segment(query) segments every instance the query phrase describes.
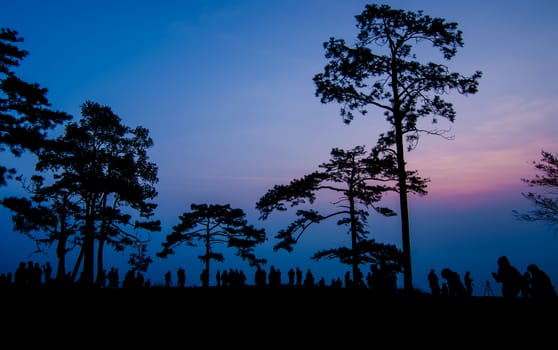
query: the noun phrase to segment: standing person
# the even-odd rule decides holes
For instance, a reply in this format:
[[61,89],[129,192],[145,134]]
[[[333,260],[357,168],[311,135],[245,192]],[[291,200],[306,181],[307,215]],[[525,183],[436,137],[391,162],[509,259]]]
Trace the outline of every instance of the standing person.
[[108,281],[108,287],[111,288],[118,288],[119,286],[119,276],[118,269],[114,267],[111,267],[107,275]]
[[169,269],[165,274],[164,279],[165,277],[165,287],[167,287],[167,288],[171,286],[171,272]]
[[521,289],[522,280],[522,276],[518,269],[511,264],[507,256],[500,256],[497,261],[498,267],[497,272],[493,272],[492,275],[496,282],[500,283],[502,291],[502,296],[506,298],[513,298],[518,296]]
[[474,283],[472,278],[471,276],[471,272],[468,270],[467,270],[464,276],[464,282],[467,296],[472,296],[473,292],[473,287]]
[[297,266],[295,271],[296,281],[296,286],[302,286],[303,277],[303,273],[301,269],[298,267]]
[[185,271],[181,266],[177,271],[177,285],[179,288],[183,288],[185,287],[186,279],[186,275]]
[[26,268],[26,264],[24,261],[20,261],[18,266],[14,274],[14,285],[17,287],[25,287],[27,284]]
[[216,273],[216,279],[217,287],[221,287],[221,274],[220,270],[217,270]]
[[350,288],[352,285],[352,283],[350,271],[347,271],[344,276],[345,289],[346,288]]
[[[99,287],[104,288],[106,287],[107,273],[106,269],[103,269],[99,271],[96,282]],[[47,279],[45,274],[45,281]],[[45,273],[46,273],[46,267],[45,269]],[[47,263],[48,265],[48,262]],[[50,280],[50,277],[49,278]]]
[[440,295],[441,291],[440,289],[439,278],[436,273],[434,269],[431,269],[429,273],[427,279],[428,277],[429,286],[431,290],[431,294],[436,296]]
[[294,286],[295,280],[295,272],[293,268],[291,267],[288,271],[288,285],[290,286]]
[[[209,287],[209,272],[207,269],[203,269],[201,273],[200,274],[200,280],[202,283],[202,287],[207,288],[205,287]],[[231,276],[229,273],[229,277]]]
[[306,273],[305,278],[303,284],[306,287],[313,287],[315,284],[315,279],[313,273],[312,273],[310,268],[309,268]]
[[50,262],[47,261],[43,266],[42,269],[43,267],[44,280],[45,284],[50,284],[52,276],[52,267],[50,263]]

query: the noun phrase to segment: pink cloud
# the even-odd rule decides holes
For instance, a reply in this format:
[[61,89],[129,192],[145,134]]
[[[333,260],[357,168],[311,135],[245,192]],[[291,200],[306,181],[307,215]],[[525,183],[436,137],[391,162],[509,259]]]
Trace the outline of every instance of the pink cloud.
[[488,192],[493,194],[504,193],[525,187],[520,178],[531,178],[535,172],[532,161],[539,160],[542,149],[554,152],[558,151],[558,142],[555,137],[558,128],[555,122],[555,115],[558,110],[558,102],[551,100],[542,100],[525,103],[519,99],[510,98],[496,103],[479,117],[480,112],[472,108],[463,112],[461,120],[454,125],[455,139],[450,141],[428,135],[415,150],[407,155],[409,169],[417,169],[423,177],[431,177],[430,195],[470,197],[486,196]]

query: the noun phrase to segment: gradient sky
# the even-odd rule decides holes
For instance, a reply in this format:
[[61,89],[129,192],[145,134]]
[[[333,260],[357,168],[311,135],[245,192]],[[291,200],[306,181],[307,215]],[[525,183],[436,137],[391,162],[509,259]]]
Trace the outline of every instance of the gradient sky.
[[[154,235],[149,250],[155,261],[146,275],[156,284],[162,284],[164,271],[185,267],[188,285],[199,285],[200,250],[178,247],[175,255],[163,260],[154,256],[166,234],[192,203],[230,204],[247,212],[249,222],[268,231],[269,242],[256,250],[285,273],[291,267],[311,268],[318,279],[340,277],[350,268],[334,261],[314,262],[308,258],[317,250],[349,244],[345,229],[328,223],[314,228],[305,235],[292,253],[271,251],[276,230],[287,224],[284,216],[272,214],[268,221],[259,221],[254,203],[275,184],[283,184],[316,170],[318,165],[329,160],[332,147],[374,146],[379,134],[390,129],[381,111],[372,109],[366,117],[358,116],[351,125],[343,125],[337,104],[320,104],[312,79],[326,64],[322,43],[331,37],[342,38],[351,43],[356,35],[355,18],[370,1],[324,0],[262,1],[258,0],[212,1],[3,1],[0,14],[0,26],[17,30],[25,40],[22,46],[30,54],[15,71],[24,79],[47,88],[53,108],[70,113],[78,121],[81,104],[87,100],[110,106],[126,125],[147,127],[155,145],[148,153],[159,168],[157,217],[162,221],[164,231]],[[471,269],[476,295],[482,295],[487,279],[498,294],[499,286],[489,274],[497,269],[496,258],[505,254],[522,273],[531,262],[540,265],[558,286],[558,237],[545,225],[516,221],[511,211],[533,209],[521,195],[527,189],[520,179],[534,175],[532,161],[539,160],[541,150],[558,152],[558,88],[558,47],[556,43],[558,1],[463,1],[386,1],[391,7],[423,12],[459,24],[465,44],[447,65],[453,70],[469,76],[476,70],[483,71],[478,93],[467,97],[454,93],[449,96],[457,111],[456,122],[439,126],[451,129],[454,141],[424,134],[415,150],[407,154],[409,167],[432,179],[427,197],[410,197],[411,247],[414,286],[428,291],[427,271],[448,267],[462,274]],[[54,255],[29,257],[34,247],[26,238],[11,232],[10,212],[0,207],[0,272],[14,271],[19,260],[54,261]],[[371,238],[401,246],[400,219],[370,216]],[[242,268],[253,282],[248,265],[231,256],[222,264],[212,263],[212,269]],[[119,267],[123,277],[127,255],[118,254],[105,262]],[[16,184],[0,190],[0,196],[17,193]],[[396,199],[387,197],[384,203],[399,211]],[[437,62],[444,62],[437,51],[425,47]],[[25,170],[25,158],[12,163]],[[13,162],[3,153],[2,163]]]

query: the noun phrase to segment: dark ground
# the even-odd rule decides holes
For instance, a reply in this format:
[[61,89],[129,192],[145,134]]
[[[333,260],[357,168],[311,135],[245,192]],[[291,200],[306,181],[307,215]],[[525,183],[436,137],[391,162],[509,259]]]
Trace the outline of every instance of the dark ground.
[[380,344],[401,347],[405,344],[447,348],[467,346],[481,347],[508,344],[516,346],[529,345],[529,349],[538,349],[538,345],[553,339],[552,348],[558,343],[558,301],[506,300],[501,297],[435,297],[425,294],[374,295],[370,290],[303,288],[260,289],[251,287],[235,289],[211,288],[173,288],[154,287],[141,289],[62,289],[6,290],[0,291],[5,332],[29,330],[37,336],[29,340],[49,339],[44,334],[58,335],[56,339],[85,339],[90,345],[111,343],[129,346],[134,345],[158,344],[158,348],[167,348],[168,343],[180,348],[199,348],[193,343],[205,341],[209,344],[264,348],[289,346],[318,347],[373,347]]

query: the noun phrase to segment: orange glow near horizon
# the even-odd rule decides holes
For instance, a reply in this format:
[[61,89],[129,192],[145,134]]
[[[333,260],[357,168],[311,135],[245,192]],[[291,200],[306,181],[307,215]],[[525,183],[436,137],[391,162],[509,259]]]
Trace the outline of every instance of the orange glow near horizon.
[[531,178],[536,172],[532,162],[540,160],[542,150],[554,151],[558,149],[558,143],[554,137],[556,129],[550,106],[555,106],[556,102],[543,100],[527,105],[518,100],[509,99],[505,101],[495,101],[493,107],[485,111],[486,117],[483,122],[473,125],[464,117],[462,123],[463,131],[458,131],[455,139],[450,141],[433,137],[426,137],[414,152],[407,153],[408,169],[418,170],[421,176],[430,178],[429,194],[437,197],[454,198],[479,198],[523,190],[526,186],[520,179]]

